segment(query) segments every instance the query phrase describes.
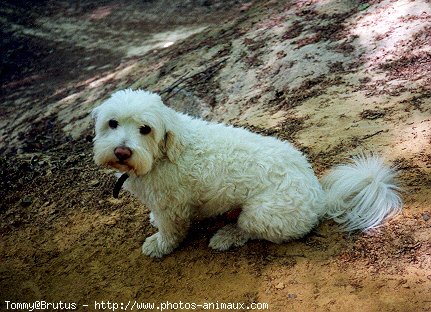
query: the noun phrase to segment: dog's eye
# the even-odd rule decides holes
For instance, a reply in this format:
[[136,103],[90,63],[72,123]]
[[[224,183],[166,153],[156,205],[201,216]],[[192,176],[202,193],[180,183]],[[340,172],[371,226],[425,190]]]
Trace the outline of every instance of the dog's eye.
[[109,127],[113,129],[117,128],[118,124],[118,121],[112,119],[108,121],[108,123]]
[[145,125],[146,126],[141,126],[139,130],[141,131],[139,132],[143,135],[146,135],[150,133],[151,132],[151,128],[149,126]]

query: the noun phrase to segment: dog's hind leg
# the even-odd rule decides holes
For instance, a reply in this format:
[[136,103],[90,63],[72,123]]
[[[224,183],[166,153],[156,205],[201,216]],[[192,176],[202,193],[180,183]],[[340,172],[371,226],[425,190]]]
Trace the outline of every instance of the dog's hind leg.
[[283,241],[285,223],[281,216],[271,209],[267,209],[250,205],[243,208],[239,216],[236,224],[229,224],[222,228],[211,238],[209,246],[214,249],[223,251],[233,247],[238,247],[244,245],[249,239],[265,239],[275,243],[279,243]]
[[273,199],[271,202],[255,204],[244,207],[238,219],[238,227],[248,234],[251,239],[262,239],[270,241],[274,243],[280,243],[300,238],[309,233],[319,220],[318,214],[311,209],[307,208],[307,203],[302,203],[304,207],[298,207],[292,203],[284,203]]
[[226,226],[221,229],[211,238],[209,246],[218,250],[226,250],[232,247],[236,247],[244,245],[249,239],[262,239],[270,241],[274,243],[281,243],[302,237],[308,233],[318,222],[318,215],[311,209],[298,209],[285,204],[273,201],[269,203],[261,203],[252,205],[244,206],[236,224],[231,224]]

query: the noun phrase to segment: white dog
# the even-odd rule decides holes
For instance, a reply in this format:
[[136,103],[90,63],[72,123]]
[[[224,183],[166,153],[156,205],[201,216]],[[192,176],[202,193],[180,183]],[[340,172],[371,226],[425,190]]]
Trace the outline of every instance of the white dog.
[[402,205],[394,179],[396,173],[375,156],[361,156],[354,158],[350,164],[337,166],[324,177],[321,186],[306,158],[290,144],[271,137],[264,137],[241,128],[211,123],[176,112],[163,104],[159,95],[145,91],[124,90],[117,92],[93,111],[93,116],[96,120],[96,135],[94,141],[95,163],[129,173],[130,177],[125,183],[125,188],[147,205],[151,212],[152,223],[157,226],[158,232],[145,240],[142,249],[144,254],[155,257],[160,257],[173,251],[185,237],[192,219],[215,216],[240,207],[241,211],[237,223],[224,226],[211,238],[209,246],[218,250],[225,250],[234,246],[240,246],[250,239],[263,239],[279,243],[302,237],[315,227],[322,218],[332,218],[348,231],[369,229],[377,226],[388,216],[400,211]]

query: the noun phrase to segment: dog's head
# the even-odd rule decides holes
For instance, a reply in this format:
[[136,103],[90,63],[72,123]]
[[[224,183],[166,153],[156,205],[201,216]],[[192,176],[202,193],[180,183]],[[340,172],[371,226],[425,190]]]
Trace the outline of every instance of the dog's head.
[[97,164],[114,168],[121,172],[127,172],[138,176],[147,174],[152,168],[155,162],[164,157],[175,163],[182,149],[181,139],[177,113],[163,104],[159,95],[141,90],[135,91],[128,89],[115,93],[107,100],[93,110],[92,115],[95,120],[94,159]]

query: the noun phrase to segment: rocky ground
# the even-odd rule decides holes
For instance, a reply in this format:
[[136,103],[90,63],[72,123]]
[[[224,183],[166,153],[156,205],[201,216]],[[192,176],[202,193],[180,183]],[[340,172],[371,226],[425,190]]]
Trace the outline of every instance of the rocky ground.
[[[77,302],[79,311],[93,310],[94,301],[154,303],[178,302],[203,304],[207,302],[256,303],[268,303],[271,311],[431,311],[431,71],[431,3],[427,1],[353,1],[331,0],[299,1],[155,1],[80,1],[79,9],[70,1],[41,1],[36,4],[24,1],[5,1],[0,4],[1,45],[0,158],[0,307],[4,309],[6,300],[14,302],[50,301]],[[172,254],[162,259],[150,259],[139,252],[145,237],[155,232],[148,220],[148,210],[125,192],[117,199],[112,198],[114,179],[111,171],[96,167],[92,159],[93,124],[88,112],[114,91],[126,87],[163,91],[165,102],[175,108],[206,119],[242,126],[259,133],[290,141],[307,154],[319,177],[332,166],[364,150],[376,151],[399,169],[405,203],[403,213],[376,230],[365,233],[341,234],[332,222],[325,221],[304,239],[279,245],[257,240],[230,252],[216,252],[207,247],[210,236],[227,220],[223,217],[195,224],[186,241]]]

